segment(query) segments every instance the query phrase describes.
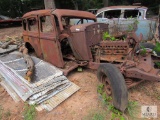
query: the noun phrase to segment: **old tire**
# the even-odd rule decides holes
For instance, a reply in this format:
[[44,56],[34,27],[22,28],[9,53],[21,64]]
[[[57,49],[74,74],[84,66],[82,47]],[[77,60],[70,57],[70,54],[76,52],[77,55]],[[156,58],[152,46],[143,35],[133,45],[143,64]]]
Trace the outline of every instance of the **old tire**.
[[[139,53],[139,50],[143,49],[140,47],[142,46],[147,49],[154,50],[155,47],[156,46],[151,43],[140,43],[138,47],[136,49],[136,53]],[[160,51],[158,54],[156,51],[157,57],[160,57]]]
[[98,79],[100,82],[104,82],[101,80],[105,77],[107,77],[108,82],[109,82],[112,94],[110,95],[112,95],[113,105],[118,109],[124,112],[124,111],[127,107],[128,103],[128,93],[124,78],[120,71],[119,70],[115,65],[108,63],[104,63],[106,64],[101,64],[98,69],[97,74]]

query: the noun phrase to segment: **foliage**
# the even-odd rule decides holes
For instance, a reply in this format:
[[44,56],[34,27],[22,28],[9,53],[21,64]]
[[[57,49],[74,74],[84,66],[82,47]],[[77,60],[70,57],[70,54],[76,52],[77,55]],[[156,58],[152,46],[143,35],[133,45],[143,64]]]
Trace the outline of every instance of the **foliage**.
[[104,41],[105,40],[108,39],[112,41],[115,41],[117,39],[115,37],[111,36],[108,32],[104,32],[102,37]]
[[90,112],[87,114],[88,115],[84,117],[83,120],[107,120],[105,118],[107,114],[106,112],[102,110],[97,109],[95,110],[88,111]]
[[135,108],[137,108],[138,104],[138,102],[134,101],[129,101],[127,109],[127,111],[131,117],[135,117],[136,112],[134,111],[136,111]]
[[137,26],[139,22],[136,18],[132,18],[132,17],[133,16],[129,17],[129,19],[133,19],[134,22],[133,23],[128,25],[128,30],[126,31],[130,32],[134,31],[136,26]]
[[26,103],[24,107],[24,120],[35,120],[36,114],[36,108],[35,110],[36,105],[29,105]]
[[156,67],[159,68],[160,68],[160,62],[155,62]]
[[160,53],[160,43],[158,42],[157,41],[154,49],[155,52]]
[[98,84],[97,91],[100,95],[102,95],[104,87],[104,84],[100,84],[99,86]]
[[143,46],[141,46],[142,51],[141,49],[140,53],[142,56],[146,55],[147,51],[145,47]]

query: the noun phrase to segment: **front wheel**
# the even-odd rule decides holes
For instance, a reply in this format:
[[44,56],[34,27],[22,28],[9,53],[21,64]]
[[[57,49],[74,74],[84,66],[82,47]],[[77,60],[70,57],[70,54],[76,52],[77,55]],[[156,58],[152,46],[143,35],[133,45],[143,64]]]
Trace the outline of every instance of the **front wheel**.
[[97,74],[98,80],[104,84],[105,86],[106,93],[109,95],[112,95],[113,103],[114,106],[118,109],[124,112],[124,111],[127,107],[128,103],[128,93],[124,78],[120,71],[119,70],[115,65],[108,63],[104,63],[106,64],[101,64],[98,69]]

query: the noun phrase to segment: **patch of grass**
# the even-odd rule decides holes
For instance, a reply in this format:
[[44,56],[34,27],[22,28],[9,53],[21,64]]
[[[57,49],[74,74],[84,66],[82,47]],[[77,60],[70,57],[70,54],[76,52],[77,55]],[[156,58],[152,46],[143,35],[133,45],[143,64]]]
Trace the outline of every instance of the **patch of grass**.
[[24,120],[35,120],[36,116],[36,108],[35,110],[36,105],[29,105],[26,103],[24,107]]
[[7,118],[11,116],[11,114],[10,110],[7,110],[4,114],[5,118]]
[[0,104],[0,120],[2,120],[3,114],[3,108]]
[[103,84],[99,84],[97,88],[97,92],[101,95],[102,95],[104,87],[104,85]]
[[136,113],[136,109],[138,106],[138,102],[134,101],[129,101],[127,109],[128,114],[132,117],[136,117],[134,116],[138,113]]
[[111,104],[108,106],[108,108],[112,113],[111,120],[115,120],[116,119],[121,120],[125,120],[125,119],[122,112],[117,109]]
[[99,110],[95,110],[93,111],[94,110],[90,111],[88,115],[84,117],[84,119],[82,120],[106,120],[107,113],[105,111]]

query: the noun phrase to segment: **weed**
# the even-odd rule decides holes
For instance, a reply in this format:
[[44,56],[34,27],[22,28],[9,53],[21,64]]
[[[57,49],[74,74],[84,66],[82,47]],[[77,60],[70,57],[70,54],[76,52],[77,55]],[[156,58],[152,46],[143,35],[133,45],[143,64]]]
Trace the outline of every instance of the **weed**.
[[146,55],[147,51],[145,47],[143,46],[141,46],[142,51],[141,49],[140,53],[142,56]]
[[116,38],[112,36],[107,32],[104,32],[103,35],[103,40],[110,39],[108,40],[115,41],[116,39]]
[[138,105],[138,102],[134,101],[129,101],[127,109],[128,114],[132,117],[135,117],[136,113],[135,110],[136,112],[135,108],[136,109]]
[[[131,32],[135,30],[135,25],[136,27],[139,22],[136,18],[134,19],[132,20],[134,20],[133,24],[129,24],[128,26],[128,30],[126,31]],[[129,17],[132,18],[132,17],[133,16]]]
[[90,113],[86,116],[85,116],[83,120],[107,120],[105,119],[107,114],[106,113],[105,111],[99,110],[93,110],[95,111],[91,110],[93,111],[89,112]]
[[7,110],[4,114],[5,118],[7,118],[11,116],[10,110]]
[[107,96],[107,95],[104,91],[102,94],[102,99],[105,105],[111,104],[110,103],[110,102],[112,99],[112,97],[111,96]]
[[160,68],[160,62],[155,62],[155,66],[158,68]]
[[123,116],[122,112],[117,109],[116,109],[111,103],[108,107],[109,110],[113,112],[112,113],[111,120],[119,119],[120,120],[125,120],[124,116]]
[[154,49],[155,52],[159,53],[160,51],[160,43],[158,42],[157,41]]
[[111,96],[107,96],[107,95],[104,90],[104,84],[100,84],[99,86],[98,84],[97,91],[101,96],[104,104],[106,105],[110,104],[109,103],[112,99],[112,97]]
[[36,111],[35,106],[37,105],[29,105],[26,103],[24,107],[24,120],[34,120],[36,116]]
[[100,95],[102,95],[104,87],[104,84],[100,84],[99,86],[98,84],[97,91]]
[[104,32],[103,35],[103,40],[107,40],[106,39],[111,37],[109,33],[108,32]]

